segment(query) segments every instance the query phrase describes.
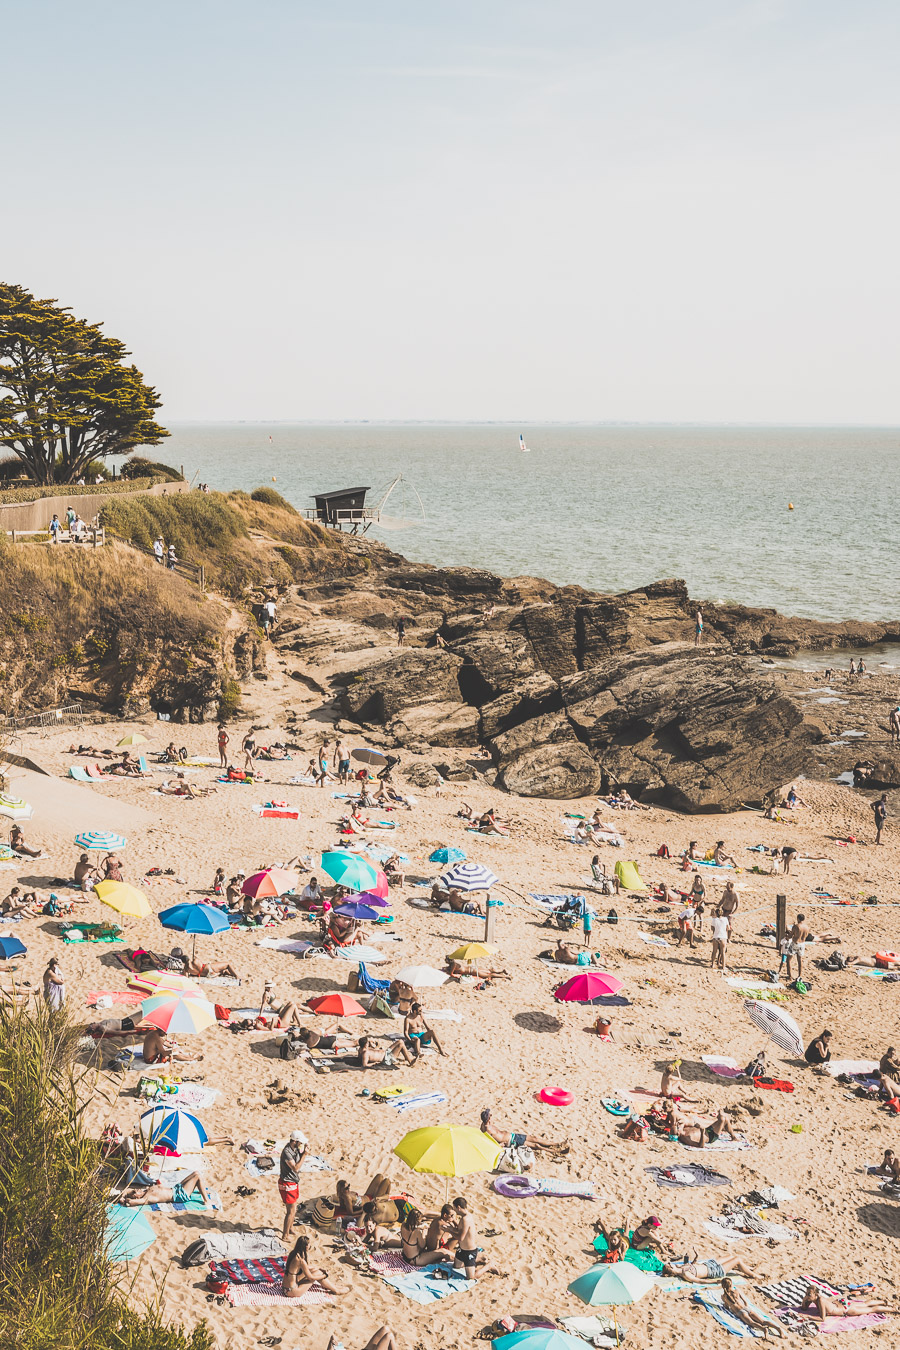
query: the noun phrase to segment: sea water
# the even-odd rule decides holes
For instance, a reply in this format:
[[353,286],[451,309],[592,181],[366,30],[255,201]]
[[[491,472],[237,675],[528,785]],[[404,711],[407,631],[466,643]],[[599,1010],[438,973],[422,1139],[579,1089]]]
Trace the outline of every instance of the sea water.
[[[371,534],[414,561],[474,565],[505,575],[529,574],[602,591],[623,591],[663,577],[684,577],[694,598],[774,607],[784,613],[824,619],[897,617],[900,606],[900,552],[896,547],[896,491],[900,429],[462,424],[237,424],[173,425],[171,439],[151,453],[185,469],[186,475],[220,490],[272,485],[300,509],[309,507],[312,493],[367,484],[372,505],[398,473],[405,477],[385,508],[395,520],[421,520],[402,529],[373,529]],[[518,450],[521,431],[531,453]],[[424,503],[424,523],[414,489]]]

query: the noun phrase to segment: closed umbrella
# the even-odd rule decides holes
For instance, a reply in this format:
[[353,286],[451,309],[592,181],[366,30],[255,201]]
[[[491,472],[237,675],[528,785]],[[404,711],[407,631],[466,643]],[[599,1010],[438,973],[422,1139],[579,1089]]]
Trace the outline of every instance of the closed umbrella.
[[597,998],[616,994],[623,988],[622,981],[613,975],[605,972],[592,970],[582,972],[568,979],[554,991],[554,996],[557,1000],[587,1003]]
[[157,916],[163,927],[193,935],[192,958],[195,953],[197,934],[209,935],[230,930],[231,925],[226,915],[216,906],[199,903],[181,903],[160,912]]
[[278,868],[270,868],[252,875],[243,882],[241,889],[242,894],[255,898],[271,898],[286,894],[295,889],[299,879],[297,872]]
[[321,864],[322,870],[337,884],[358,892],[377,889],[378,870],[366,860],[344,850],[336,850],[322,853]]
[[615,1308],[636,1302],[656,1286],[655,1281],[644,1271],[630,1262],[624,1261],[611,1265],[598,1263],[569,1285],[568,1290],[590,1306],[604,1305],[613,1307],[613,1317],[616,1330],[616,1341],[618,1345],[618,1330]]
[[335,907],[334,912],[343,916],[362,921],[373,921],[381,917],[378,910],[357,900],[347,900]]
[[455,889],[463,893],[481,890],[490,890],[499,883],[499,878],[485,865],[473,862],[463,862],[455,865],[441,875],[440,880],[446,889]]
[[387,758],[384,753],[376,749],[364,747],[360,747],[352,750],[351,754],[353,759],[360,763],[370,765],[382,767],[387,764]]
[[358,1016],[365,1015],[366,1009],[354,999],[345,993],[334,993],[313,998],[308,1001],[308,1007],[318,1015],[347,1016]]
[[105,832],[91,831],[76,835],[75,840],[76,845],[86,850],[113,851],[124,849],[127,843],[126,838],[113,832]]
[[4,960],[8,960],[16,956],[27,954],[27,948],[17,937],[6,937],[0,938],[0,959]]
[[396,974],[395,979],[399,982],[404,983],[413,988],[432,987],[440,987],[450,979],[449,975],[427,965],[405,967]]
[[437,849],[429,855],[429,861],[435,862],[444,865],[465,861],[467,856],[463,850],[455,847],[444,846]]
[[100,881],[93,888],[103,904],[125,917],[146,917],[152,913],[151,906],[142,891],[123,882],[111,881]]
[[447,1177],[446,1194],[449,1194],[449,1178],[493,1170],[503,1149],[489,1136],[474,1127],[446,1124],[421,1128],[409,1132],[392,1151],[415,1172]]
[[140,1118],[140,1134],[148,1143],[151,1148],[164,1147],[179,1153],[191,1153],[201,1150],[209,1137],[199,1118],[186,1111],[159,1105],[143,1113]]
[[766,1002],[749,999],[744,1001],[744,1008],[753,1024],[767,1034],[777,1045],[788,1053],[801,1058],[805,1055],[802,1033],[798,1025],[790,1015],[780,1007]]
[[192,996],[186,991],[180,994],[162,988],[159,993],[143,1001],[141,1005],[143,1020],[166,1033],[194,1034],[204,1030],[216,1022],[215,1007],[202,997]]

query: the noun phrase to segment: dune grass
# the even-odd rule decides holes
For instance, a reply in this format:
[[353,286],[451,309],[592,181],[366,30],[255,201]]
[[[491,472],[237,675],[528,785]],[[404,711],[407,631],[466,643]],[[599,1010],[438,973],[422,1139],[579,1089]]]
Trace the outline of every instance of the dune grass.
[[101,1170],[98,1144],[88,1137],[84,1124],[85,1103],[93,1087],[93,1072],[78,1065],[76,1055],[77,1032],[61,1014],[50,1014],[42,1003],[24,1008],[0,1007],[0,1344],[14,1350],[211,1350],[213,1339],[205,1322],[188,1331],[166,1323],[159,1307],[143,1310],[127,1306],[119,1283],[124,1267],[111,1264],[106,1249],[106,1209],[108,1194]]

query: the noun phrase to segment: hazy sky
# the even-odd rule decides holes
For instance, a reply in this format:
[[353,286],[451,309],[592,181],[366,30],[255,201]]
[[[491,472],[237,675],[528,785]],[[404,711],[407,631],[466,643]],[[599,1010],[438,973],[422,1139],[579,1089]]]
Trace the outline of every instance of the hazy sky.
[[153,0],[153,4],[4,0],[2,18],[3,205],[0,211],[2,278],[64,302],[124,340],[165,401],[163,417],[208,419],[425,418],[900,422],[898,237],[900,233],[900,9],[895,0],[298,0]]

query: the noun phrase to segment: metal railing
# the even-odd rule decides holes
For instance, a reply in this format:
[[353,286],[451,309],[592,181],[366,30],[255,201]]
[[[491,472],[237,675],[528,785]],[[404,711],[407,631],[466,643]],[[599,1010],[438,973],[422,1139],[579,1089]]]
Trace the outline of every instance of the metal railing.
[[81,727],[84,723],[84,714],[81,702],[18,717],[9,717],[3,720],[3,730],[14,731],[35,727],[45,728],[68,725]]

